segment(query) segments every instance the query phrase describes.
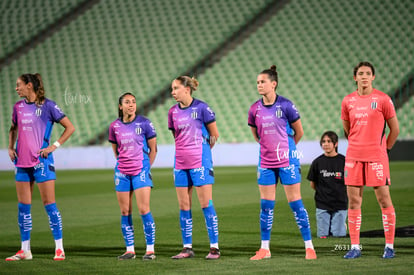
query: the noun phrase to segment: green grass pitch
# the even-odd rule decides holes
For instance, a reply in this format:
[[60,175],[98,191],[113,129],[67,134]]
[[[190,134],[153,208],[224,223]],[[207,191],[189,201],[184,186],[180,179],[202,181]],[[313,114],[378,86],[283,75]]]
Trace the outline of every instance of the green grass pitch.
[[[306,261],[304,246],[282,188],[278,187],[273,230],[271,243],[272,259],[260,261],[249,261],[260,245],[259,218],[259,194],[256,182],[256,167],[219,167],[215,169],[216,181],[213,192],[213,198],[219,220],[221,259],[207,262],[204,258],[208,252],[208,238],[202,213],[196,195],[193,193],[193,245],[196,255],[194,259],[178,260],[169,259],[182,249],[178,217],[178,205],[172,181],[172,169],[153,169],[152,173],[155,187],[152,191],[151,208],[156,224],[156,261],[143,262],[140,257],[146,251],[141,222],[134,199],[133,217],[135,228],[135,242],[137,259],[132,261],[118,261],[116,257],[125,251],[120,226],[120,213],[114,190],[111,170],[58,171],[56,189],[57,203],[62,215],[64,230],[64,243],[67,259],[62,262],[53,262],[54,242],[48,224],[47,216],[42,205],[37,187],[34,188],[32,205],[33,227],[31,241],[33,261],[9,262],[3,260],[21,248],[17,222],[17,203],[13,172],[0,172],[0,273],[21,273],[42,274],[61,273],[74,274],[78,273],[99,274],[111,273],[126,274],[178,274],[187,273],[200,274],[213,273],[220,274],[308,273],[343,273],[358,272],[362,274],[383,272],[412,273],[414,258],[414,238],[395,238],[396,258],[388,260],[381,259],[385,238],[361,238],[363,257],[353,260],[341,259],[350,243],[348,238],[317,239],[313,193],[306,178],[309,166],[302,166],[302,195],[309,214],[318,260]],[[397,227],[413,225],[412,213],[414,209],[414,162],[393,162],[391,166],[392,181],[391,192],[397,215]],[[361,231],[382,229],[381,213],[372,188],[365,188]]]

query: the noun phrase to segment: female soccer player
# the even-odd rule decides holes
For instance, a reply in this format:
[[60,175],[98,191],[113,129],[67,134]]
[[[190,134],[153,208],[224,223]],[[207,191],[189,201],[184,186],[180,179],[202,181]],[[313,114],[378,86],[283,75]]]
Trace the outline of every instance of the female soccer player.
[[194,254],[192,247],[192,217],[191,208],[193,185],[195,187],[204,215],[210,243],[210,251],[206,258],[211,260],[218,259],[220,255],[218,243],[218,220],[212,199],[212,186],[214,182],[214,177],[211,150],[219,136],[215,120],[215,114],[206,103],[192,97],[192,93],[196,90],[199,84],[196,79],[185,76],[179,76],[172,83],[172,96],[179,103],[170,108],[168,115],[168,127],[171,130],[175,140],[175,153],[174,180],[180,211],[180,223],[182,235],[183,247],[182,252],[172,257],[174,259],[193,258]]
[[[373,88],[372,83],[375,78],[375,70],[372,64],[368,62],[361,62],[354,68],[353,75],[358,89],[343,99],[341,116],[345,135],[348,139],[348,146],[345,163],[345,182],[349,201],[348,218],[348,224],[351,243],[351,248],[343,258],[350,259],[361,257],[360,243],[361,211],[363,189],[365,185],[373,187],[379,204],[381,208],[385,238],[386,241],[383,258],[393,258],[395,254],[393,245],[394,241],[396,216],[389,190],[390,180],[389,165],[387,151],[391,149],[396,141],[399,133],[399,125],[393,103],[389,96],[382,92]],[[390,130],[387,138],[385,135],[386,123]]]
[[325,238],[330,235],[337,237],[346,237],[346,228],[347,206],[348,201],[347,196],[346,187],[344,183],[344,174],[345,156],[338,153],[338,137],[336,133],[332,131],[323,132],[320,143],[324,153],[315,159],[311,164],[307,178],[310,182],[311,187],[315,190],[316,215],[317,225],[317,236],[321,238]]
[[[70,137],[75,130],[74,126],[61,110],[55,102],[45,97],[45,92],[41,75],[37,74],[23,74],[16,80],[16,90],[19,96],[25,98],[14,105],[12,117],[12,124],[9,133],[9,142],[8,151],[10,159],[15,163],[16,169],[15,177],[18,202],[18,221],[21,239],[21,249],[13,256],[6,258],[6,261],[31,260],[32,256],[30,244],[30,235],[32,228],[31,205],[33,186],[36,181],[40,192],[41,198],[48,216],[51,230],[55,241],[55,253],[54,260],[64,260],[65,256],[62,238],[62,222],[61,215],[56,205],[55,198],[55,172],[54,161],[52,153]],[[65,128],[59,139],[50,145],[50,138],[54,122],[60,123]]]
[[258,173],[258,182],[261,200],[260,224],[261,232],[261,247],[250,260],[260,260],[271,257],[271,253],[269,247],[271,231],[273,223],[273,213],[275,204],[276,190],[276,185],[279,177],[284,187],[285,193],[305,243],[306,253],[306,259],[316,259],[316,255],[312,241],[308,214],[302,202],[300,188],[301,176],[300,171],[299,154],[296,149],[296,145],[303,135],[303,130],[299,114],[294,104],[288,99],[276,94],[276,90],[278,83],[278,74],[276,70],[276,66],[272,65],[270,69],[263,70],[257,77],[257,89],[262,98],[254,103],[250,108],[248,115],[248,124],[251,128],[253,136],[260,145],[260,157],[257,171]]
[[126,93],[119,97],[118,111],[119,117],[109,126],[109,142],[111,142],[115,157],[117,161],[114,178],[117,197],[121,212],[121,228],[126,247],[126,252],[117,258],[120,260],[135,259],[134,236],[134,231],[132,219],[132,198],[134,192],[139,210],[142,220],[146,242],[146,252],[142,259],[145,260],[154,260],[156,257],[154,252],[155,232],[155,224],[150,209],[150,193],[153,185],[150,168],[154,161],[157,153],[156,134],[155,130],[150,120],[142,116],[137,115],[136,102],[135,96],[130,93]]

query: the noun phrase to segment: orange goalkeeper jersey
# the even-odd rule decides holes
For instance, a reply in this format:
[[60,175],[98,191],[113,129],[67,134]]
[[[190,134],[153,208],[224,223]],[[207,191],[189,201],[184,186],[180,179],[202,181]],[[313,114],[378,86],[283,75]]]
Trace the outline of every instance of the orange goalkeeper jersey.
[[346,158],[350,160],[365,161],[382,161],[386,155],[386,140],[385,133],[386,121],[396,115],[395,109],[391,99],[388,95],[374,88],[370,95],[358,95],[357,91],[345,96],[342,102],[341,113],[341,120],[349,121],[350,126],[348,138],[348,146]]

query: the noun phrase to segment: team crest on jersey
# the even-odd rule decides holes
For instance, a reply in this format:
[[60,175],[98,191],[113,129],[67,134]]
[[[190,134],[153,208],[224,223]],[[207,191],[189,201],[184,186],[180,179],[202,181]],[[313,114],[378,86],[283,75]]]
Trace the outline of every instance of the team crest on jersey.
[[42,112],[43,111],[39,108],[37,108],[35,112],[36,116],[39,117],[41,116]]
[[194,110],[191,114],[191,116],[193,119],[197,119],[198,117],[198,113],[195,111]]
[[279,108],[277,108],[276,113],[275,113],[277,118],[281,118],[283,114],[282,110]]
[[135,130],[136,134],[141,135],[142,131],[142,128],[140,127],[139,127],[135,128]]
[[377,108],[377,103],[378,102],[374,101],[372,102],[371,103],[371,109],[374,110]]

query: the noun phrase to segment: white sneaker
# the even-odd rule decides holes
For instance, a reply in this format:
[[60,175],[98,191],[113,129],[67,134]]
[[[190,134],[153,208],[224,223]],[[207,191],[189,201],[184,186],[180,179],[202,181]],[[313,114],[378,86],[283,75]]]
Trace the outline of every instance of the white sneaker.
[[31,251],[27,251],[19,250],[16,254],[10,257],[6,258],[6,261],[11,261],[28,260],[32,260],[32,255]]

